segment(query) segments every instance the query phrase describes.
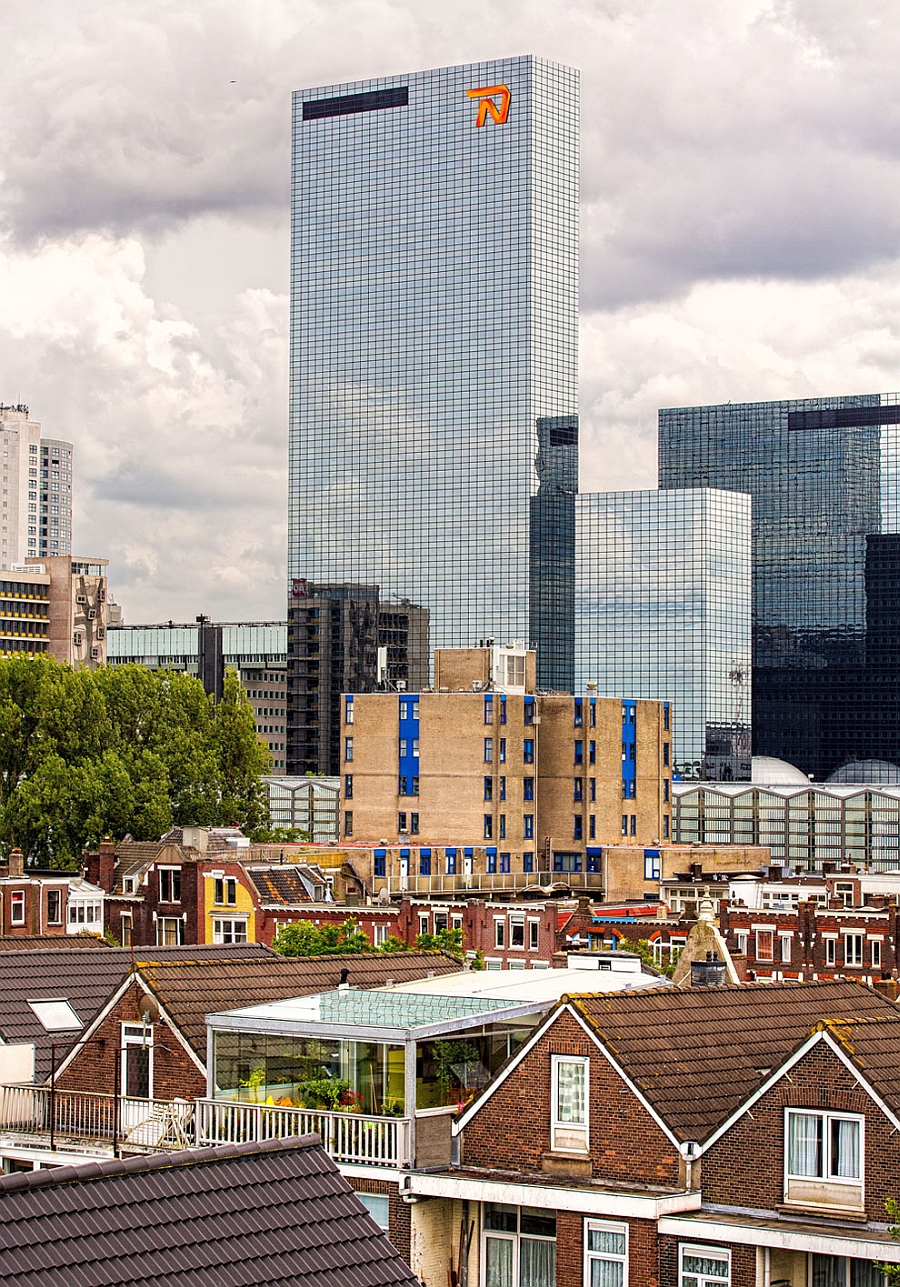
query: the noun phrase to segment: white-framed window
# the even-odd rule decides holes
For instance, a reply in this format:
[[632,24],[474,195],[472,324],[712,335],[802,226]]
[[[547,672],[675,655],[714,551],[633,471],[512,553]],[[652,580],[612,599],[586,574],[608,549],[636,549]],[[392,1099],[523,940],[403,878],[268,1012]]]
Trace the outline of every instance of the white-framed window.
[[525,920],[523,915],[510,915],[510,947],[515,948],[524,949],[525,945]]
[[864,937],[862,933],[846,933],[844,937],[844,964],[848,966],[863,966],[863,949]]
[[184,942],[184,923],[181,918],[173,917],[160,917],[157,921],[157,930],[156,941],[158,946],[166,946],[179,945]]
[[176,903],[181,901],[181,868],[159,868],[159,902]]
[[58,925],[62,923],[62,909],[61,905],[62,891],[58,889],[49,889],[47,892],[47,924]]
[[490,1287],[556,1287],[556,1212],[551,1210],[487,1203],[484,1209],[484,1282]]
[[500,971],[503,967],[502,959],[498,958],[491,958],[485,957],[485,968],[489,971]]
[[731,1287],[731,1251],[725,1248],[686,1244],[679,1244],[679,1287]]
[[863,1174],[863,1150],[864,1118],[859,1115],[847,1115],[807,1110],[787,1109],[785,1133],[786,1141],[786,1179],[835,1181],[841,1185],[861,1185]]
[[133,933],[133,920],[132,913],[122,913],[120,917],[120,938],[122,947],[129,947],[132,945]]
[[386,924],[373,924],[373,943],[375,947],[379,946],[385,942],[389,935],[389,926]]
[[12,892],[10,896],[10,922],[14,925],[21,925],[25,924],[25,900],[26,896],[24,890],[18,890]]
[[223,919],[215,918],[213,922],[213,942],[223,944],[246,943],[248,939],[248,928],[246,919]]
[[214,902],[219,905],[227,905],[232,906],[236,905],[236,894],[237,882],[235,877],[224,877],[222,878],[216,878],[214,884]]
[[[140,1024],[123,1023],[121,1027],[121,1093],[125,1096],[131,1098],[149,1099],[153,1097],[153,1027]],[[125,1105],[126,1115],[129,1106]]]
[[506,936],[506,921],[502,918],[495,918],[494,922],[495,934],[495,948],[500,949],[505,948]]
[[792,958],[792,936],[789,934],[782,934],[779,936],[780,942],[780,958],[782,962],[790,962]]
[[882,945],[881,940],[874,939],[870,941],[871,962],[872,968],[880,968],[882,961]]
[[553,1054],[551,1058],[552,1070],[551,1139],[551,1148],[569,1152],[585,1152],[589,1151],[588,1090],[589,1058],[585,1057]]
[[529,950],[537,950],[539,946],[539,942],[540,922],[536,920],[529,921]]
[[628,1225],[588,1219],[585,1221],[584,1240],[585,1261],[584,1268],[584,1287],[628,1287]]
[[772,930],[758,930],[756,933],[756,959],[762,961],[774,961],[774,935]]
[[418,932],[421,936],[429,933],[429,916],[427,912],[423,914],[419,914],[418,918],[419,926]]
[[747,932],[737,932],[736,937],[738,952],[743,955],[748,955],[749,936]]
[[832,966],[836,964],[837,948],[837,938],[833,936],[824,939],[825,954],[825,965]]

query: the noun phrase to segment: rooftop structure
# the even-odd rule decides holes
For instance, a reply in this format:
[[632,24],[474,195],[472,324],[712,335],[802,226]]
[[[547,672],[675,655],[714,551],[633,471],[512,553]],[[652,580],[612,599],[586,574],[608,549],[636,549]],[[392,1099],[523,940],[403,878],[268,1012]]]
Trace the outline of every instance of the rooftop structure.
[[0,459],[4,501],[0,523],[0,570],[9,570],[15,565],[24,563],[27,558],[50,558],[71,554],[72,525],[73,447],[71,443],[41,437],[41,423],[31,419],[27,405],[0,405]]

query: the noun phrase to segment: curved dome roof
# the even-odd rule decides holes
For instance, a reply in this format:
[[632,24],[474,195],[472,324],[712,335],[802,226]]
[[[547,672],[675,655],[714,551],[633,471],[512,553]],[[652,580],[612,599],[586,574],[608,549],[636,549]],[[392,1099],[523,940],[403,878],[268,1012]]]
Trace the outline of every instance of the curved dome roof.
[[825,779],[829,783],[900,785],[900,766],[892,762],[875,759],[861,759],[847,762]]
[[778,758],[761,756],[752,756],[751,779],[752,783],[774,786],[797,785],[801,784],[809,785],[809,779],[802,771],[795,766]]

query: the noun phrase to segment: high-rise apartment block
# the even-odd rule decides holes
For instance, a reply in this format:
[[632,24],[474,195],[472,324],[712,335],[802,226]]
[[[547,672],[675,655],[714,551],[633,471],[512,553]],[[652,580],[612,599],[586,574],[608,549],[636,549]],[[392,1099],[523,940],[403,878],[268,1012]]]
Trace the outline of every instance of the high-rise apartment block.
[[429,612],[415,604],[383,602],[377,587],[360,585],[315,585],[303,579],[293,581],[288,623],[288,646],[287,773],[301,776],[307,773],[333,775],[340,772],[340,747],[341,693],[365,693],[388,687],[418,690],[429,683]]
[[[361,585],[376,588],[383,601],[414,604],[429,614],[431,642],[441,647],[471,644],[476,638],[525,639],[538,645],[539,686],[570,691],[574,681],[574,496],[577,484],[578,74],[530,56],[300,91],[294,97],[293,152],[289,578],[319,585]],[[291,702],[302,697],[299,675],[292,678]]]
[[682,775],[738,781],[750,777],[751,665],[751,497],[699,486],[688,490],[621,492],[579,495],[576,506],[576,692],[592,690],[603,697],[627,693],[640,699],[670,699],[674,706],[673,756]]
[[30,557],[68,555],[71,551],[72,513],[73,448],[71,443],[41,437],[41,424],[31,419],[27,405],[0,405],[0,485],[2,505],[0,512],[0,570],[6,570]]
[[885,644],[900,625],[900,560],[893,558],[891,537],[900,531],[900,394],[869,395],[669,409],[660,411],[660,485],[664,488],[714,487],[751,494],[753,542],[753,754],[786,759],[819,779],[854,758],[900,758],[900,672]]
[[536,657],[523,644],[435,651],[435,686],[433,691],[344,695],[342,716],[343,836],[349,839],[387,843],[485,846],[498,872],[590,870],[584,863],[601,858],[600,848],[628,836],[645,845],[670,838],[671,710],[666,702],[535,693]]

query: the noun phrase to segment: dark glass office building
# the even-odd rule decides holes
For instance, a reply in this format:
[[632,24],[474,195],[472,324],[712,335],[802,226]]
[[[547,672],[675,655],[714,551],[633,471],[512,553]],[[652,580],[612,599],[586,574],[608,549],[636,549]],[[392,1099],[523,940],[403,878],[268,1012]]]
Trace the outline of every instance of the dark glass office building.
[[574,509],[577,480],[578,166],[578,74],[530,56],[300,91],[294,97],[293,135],[289,581],[375,587],[383,601],[415,604],[428,614],[431,646],[469,645],[477,639],[523,640],[537,645],[540,687],[570,689],[574,681]]
[[896,721],[900,670],[886,641],[899,624],[896,544],[889,539],[898,529],[898,437],[900,394],[886,394],[660,410],[660,487],[707,486],[751,493],[753,517],[753,753],[787,760],[819,779],[851,760],[898,758]]

